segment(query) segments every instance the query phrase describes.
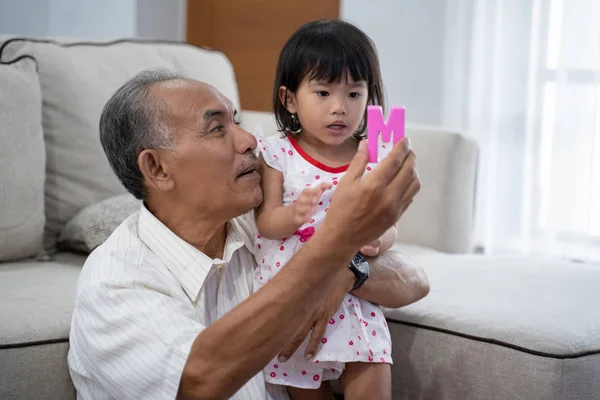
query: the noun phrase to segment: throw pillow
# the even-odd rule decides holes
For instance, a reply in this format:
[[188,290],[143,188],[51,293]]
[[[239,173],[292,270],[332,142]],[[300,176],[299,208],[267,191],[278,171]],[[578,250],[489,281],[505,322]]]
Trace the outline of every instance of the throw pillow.
[[101,245],[124,220],[129,216],[140,209],[141,205],[141,201],[129,194],[124,194],[108,198],[92,205],[86,207],[74,216],[63,228],[59,237],[59,248],[89,254],[97,247]]

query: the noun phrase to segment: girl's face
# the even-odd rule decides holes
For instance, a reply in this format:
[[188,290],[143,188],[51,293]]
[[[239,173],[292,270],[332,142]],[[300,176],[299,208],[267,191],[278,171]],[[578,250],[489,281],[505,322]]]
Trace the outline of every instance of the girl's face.
[[[368,90],[366,81],[354,81],[349,77],[344,81],[337,83],[329,83],[325,81],[305,80],[300,84],[296,93],[287,92],[287,108],[290,113],[296,114],[302,127],[302,134],[327,145],[335,146],[340,144],[353,135],[363,118],[368,100]],[[280,97],[284,102],[286,93],[284,86],[280,90]]]

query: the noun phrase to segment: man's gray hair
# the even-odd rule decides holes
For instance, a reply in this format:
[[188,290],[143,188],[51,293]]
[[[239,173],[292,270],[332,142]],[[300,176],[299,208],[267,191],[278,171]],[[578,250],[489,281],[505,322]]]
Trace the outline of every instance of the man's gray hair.
[[150,90],[153,85],[173,80],[186,79],[186,77],[176,72],[162,69],[154,69],[141,72],[118,89],[103,108],[99,124],[100,140],[109,162],[116,175],[127,190],[139,199],[144,199],[147,194],[147,189],[144,183],[144,179],[137,162],[138,155],[145,149],[172,149],[174,145],[174,138],[170,131],[169,118],[169,112],[165,102],[151,95]]

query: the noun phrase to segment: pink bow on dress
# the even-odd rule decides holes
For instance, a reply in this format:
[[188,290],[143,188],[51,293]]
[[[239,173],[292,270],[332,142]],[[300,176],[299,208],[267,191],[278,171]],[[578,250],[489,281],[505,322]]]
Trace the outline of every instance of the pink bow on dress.
[[294,234],[300,236],[300,242],[305,242],[311,238],[314,234],[316,229],[312,226],[310,226],[306,228],[301,230],[297,230]]

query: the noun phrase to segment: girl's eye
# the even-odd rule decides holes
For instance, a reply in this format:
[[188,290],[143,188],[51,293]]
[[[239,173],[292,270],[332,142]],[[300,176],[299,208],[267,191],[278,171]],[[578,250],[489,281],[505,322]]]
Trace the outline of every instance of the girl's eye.
[[329,93],[326,91],[318,91],[316,92],[319,97],[324,97],[328,96]]
[[349,94],[350,98],[355,99],[359,98],[361,95],[361,94],[357,92],[353,92]]

